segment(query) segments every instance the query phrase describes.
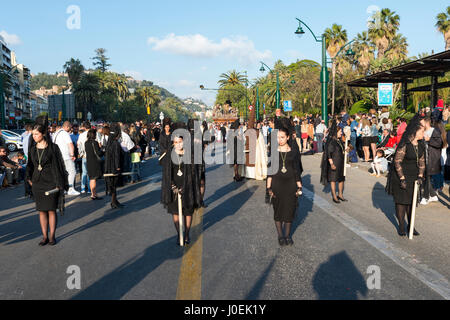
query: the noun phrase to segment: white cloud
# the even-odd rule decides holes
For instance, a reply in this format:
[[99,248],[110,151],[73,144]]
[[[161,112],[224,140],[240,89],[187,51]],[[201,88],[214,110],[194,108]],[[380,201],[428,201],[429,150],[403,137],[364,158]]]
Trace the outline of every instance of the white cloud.
[[4,30],[2,30],[1,32],[0,30],[0,35],[6,43],[6,44],[11,45],[18,45],[22,44],[21,40],[20,39],[17,35],[8,33]]
[[154,51],[162,51],[180,55],[202,58],[213,58],[223,56],[232,59],[237,59],[242,63],[257,63],[261,60],[266,60],[272,58],[272,53],[268,50],[263,52],[259,51],[255,48],[254,43],[244,36],[239,36],[221,39],[217,44],[201,34],[178,36],[172,33],[161,39],[154,37],[148,38],[148,43]]

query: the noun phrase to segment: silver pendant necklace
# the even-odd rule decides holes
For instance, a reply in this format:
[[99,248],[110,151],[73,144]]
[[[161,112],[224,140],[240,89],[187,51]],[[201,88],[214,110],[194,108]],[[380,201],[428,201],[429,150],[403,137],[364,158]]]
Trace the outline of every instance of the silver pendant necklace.
[[177,153],[178,158],[178,162],[179,168],[177,175],[180,177],[184,176],[183,175],[183,172],[181,170],[181,159],[179,155]]
[[287,173],[287,170],[285,165],[287,154],[287,153],[286,151],[284,158],[283,156],[283,152],[281,152],[281,155],[283,163],[283,167],[281,171],[283,174]]
[[39,150],[40,149],[36,148],[37,149],[38,159],[38,163],[39,163],[38,167],[38,171],[40,172],[44,169],[43,168],[41,164],[41,161],[44,153],[45,151],[45,150],[44,148],[42,152],[39,156]]

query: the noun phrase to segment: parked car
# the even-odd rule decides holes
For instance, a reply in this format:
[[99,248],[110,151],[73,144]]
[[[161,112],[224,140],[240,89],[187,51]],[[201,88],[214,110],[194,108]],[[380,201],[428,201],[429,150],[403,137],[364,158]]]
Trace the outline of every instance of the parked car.
[[21,135],[27,130],[23,129],[12,129],[14,130],[9,130],[17,134]]
[[5,140],[6,144],[7,147],[10,152],[14,152],[18,150],[23,149],[22,137],[18,134],[8,130],[2,130],[2,133]]

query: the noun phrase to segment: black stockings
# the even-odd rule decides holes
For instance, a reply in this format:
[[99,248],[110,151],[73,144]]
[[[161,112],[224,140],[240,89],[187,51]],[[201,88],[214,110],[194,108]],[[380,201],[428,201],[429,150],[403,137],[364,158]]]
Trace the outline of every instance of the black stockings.
[[[404,234],[405,230],[405,216],[407,217],[409,226],[411,223],[412,209],[412,205],[408,205],[396,204],[396,216],[399,222],[399,234]],[[409,232],[409,228],[408,226],[408,230]]]
[[[275,221],[275,223],[279,239],[280,238],[290,238],[292,223],[283,222],[277,221]],[[284,228],[284,234],[283,231],[283,226]]]

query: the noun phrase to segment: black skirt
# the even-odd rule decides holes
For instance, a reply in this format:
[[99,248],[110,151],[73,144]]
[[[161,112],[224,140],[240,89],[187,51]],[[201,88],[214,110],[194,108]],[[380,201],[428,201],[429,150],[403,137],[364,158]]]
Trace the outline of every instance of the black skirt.
[[279,170],[276,174],[272,176],[272,185],[271,185],[274,196],[272,202],[274,209],[274,220],[278,222],[283,222],[290,223],[294,221],[298,206],[298,198],[296,197],[297,183],[300,179],[298,169],[297,170],[293,167],[298,165],[298,159],[293,151],[287,153],[283,153],[285,157],[285,166],[287,170],[285,173],[282,172],[283,162],[282,154],[280,151]]
[[362,146],[365,147],[369,147],[371,145],[372,141],[372,137],[362,137]]

